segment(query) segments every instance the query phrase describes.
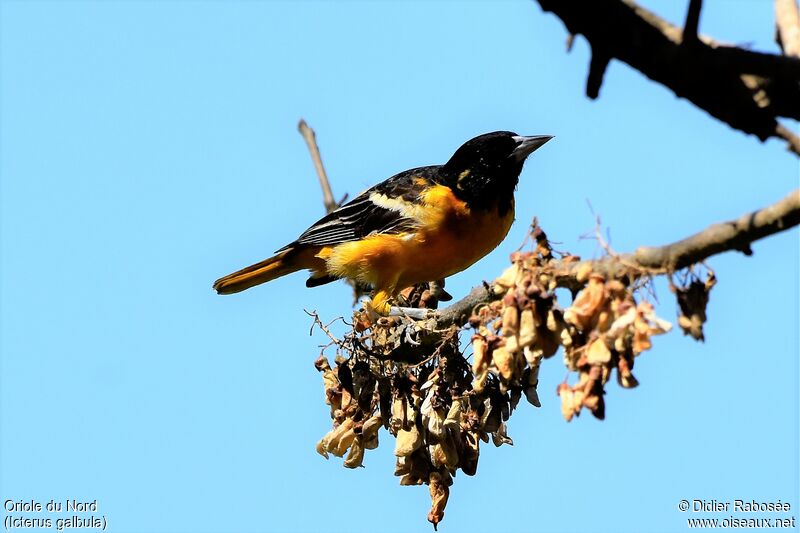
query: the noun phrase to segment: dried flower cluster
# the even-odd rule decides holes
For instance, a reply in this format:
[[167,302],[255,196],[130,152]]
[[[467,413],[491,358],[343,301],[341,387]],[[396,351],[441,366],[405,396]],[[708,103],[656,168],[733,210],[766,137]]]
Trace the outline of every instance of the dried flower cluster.
[[343,344],[359,344],[363,347],[352,351],[349,358],[339,357],[334,369],[323,356],[315,364],[323,375],[326,401],[330,406],[334,427],[317,443],[317,451],[326,457],[330,454],[345,458],[344,465],[350,468],[361,466],[364,458],[364,450],[375,448],[378,443],[378,430],[382,425],[395,437],[396,475],[400,477],[400,485],[429,485],[433,507],[427,517],[436,526],[442,519],[454,476],[459,469],[468,475],[474,475],[477,468],[480,441],[488,442],[491,437],[496,445],[511,441],[505,435],[503,420],[508,418],[508,405],[497,398],[471,392],[472,375],[467,361],[459,351],[457,329],[453,328],[435,348],[428,360],[414,364],[394,361],[375,356],[375,352],[397,326],[394,321],[381,319],[358,337],[349,337]]
[[[521,388],[531,403],[539,407],[537,388],[541,359],[551,357],[562,346],[567,369],[578,374],[578,381],[572,385],[565,382],[558,385],[557,392],[561,399],[563,415],[568,422],[586,407],[598,420],[605,417],[604,387],[615,368],[618,383],[625,388],[635,387],[638,383],[632,373],[634,358],[652,346],[650,336],[670,331],[672,325],[656,316],[652,305],[645,301],[637,303],[631,287],[618,280],[606,280],[602,274],[592,272],[591,262],[582,263],[575,278],[585,285],[565,311],[558,306],[555,290],[558,286],[555,270],[549,268],[552,254],[544,234],[538,227],[534,233],[537,243],[536,252],[512,254],[512,265],[495,281],[494,290],[503,298],[481,309],[469,322],[478,331],[473,337],[473,371],[475,375],[474,389],[481,390],[489,372],[498,376],[501,392]],[[567,257],[568,262],[578,259]]]
[[[559,267],[579,261],[572,255],[555,260],[544,232],[536,226],[532,234],[536,244],[533,251],[513,253],[511,266],[489,287],[497,299],[474,309],[470,318],[472,362],[461,353],[457,326],[437,331],[434,320],[422,321],[384,317],[374,321],[362,311],[355,313],[352,330],[340,340],[314,315],[315,321],[338,348],[334,368],[322,354],[315,363],[323,378],[326,400],[334,426],[316,445],[320,455],[344,457],[344,467],[362,467],[365,451],[376,448],[381,426],[395,438],[396,474],[402,485],[428,485],[433,503],[427,519],[435,526],[442,520],[453,480],[459,470],[468,475],[476,474],[481,443],[513,444],[507,433],[507,421],[523,396],[530,403],[539,408],[538,377],[541,361],[556,354],[561,347],[568,370],[577,374],[574,384],[562,383],[556,387],[567,422],[586,408],[600,420],[605,416],[604,387],[615,369],[618,383],[627,389],[639,384],[632,373],[635,357],[652,347],[651,336],[669,331],[672,325],[656,316],[650,302],[636,300],[632,274],[614,280],[594,271],[591,262],[580,263],[575,279],[579,287],[571,306],[563,310],[558,304],[555,290],[559,285]],[[713,284],[713,273],[705,284],[674,288],[682,308],[681,322],[690,321],[689,331],[702,333],[708,291]],[[403,296],[416,307],[434,307],[446,292],[434,284],[407,291]]]

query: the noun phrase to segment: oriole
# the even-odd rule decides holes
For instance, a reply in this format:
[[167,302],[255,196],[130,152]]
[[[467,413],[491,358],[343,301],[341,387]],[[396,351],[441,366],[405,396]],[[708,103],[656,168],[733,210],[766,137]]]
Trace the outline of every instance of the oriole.
[[505,237],[514,219],[514,193],[524,161],[534,151],[553,137],[544,135],[525,137],[505,130],[477,136],[463,144],[444,165],[420,167],[402,172],[371,188],[322,218],[301,234],[298,239],[278,250],[274,256],[219,279],[212,286],[220,294],[235,293],[302,269],[312,271],[306,286],[312,287],[347,277],[374,290],[370,307],[380,314],[389,314],[391,300],[400,290],[417,283],[442,279],[465,269],[494,249]]

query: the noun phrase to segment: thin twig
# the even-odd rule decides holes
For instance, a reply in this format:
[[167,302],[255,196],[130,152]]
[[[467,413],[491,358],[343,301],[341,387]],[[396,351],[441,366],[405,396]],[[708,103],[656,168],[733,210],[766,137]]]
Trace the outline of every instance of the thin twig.
[[449,342],[458,334],[459,328],[455,326],[450,326],[438,345],[431,355],[426,358],[418,363],[411,365],[410,364],[410,368],[415,368],[421,366],[430,361],[439,355],[443,347]]
[[[310,335],[313,334],[313,330],[314,326],[318,326],[331,340],[335,344],[340,347],[344,347],[344,342],[339,339],[333,335],[325,324],[321,320],[317,312],[313,311],[309,312],[310,311],[304,309],[305,313],[315,319],[311,326]],[[330,323],[334,322],[339,319],[335,319]]]
[[329,213],[336,209],[338,205],[334,198],[327,175],[324,168],[317,143],[315,133],[313,129],[309,127],[305,121],[301,119],[298,124],[298,129],[306,142],[319,179],[323,195],[323,201],[326,211]]
[[[326,213],[330,213],[336,209],[347,200],[349,194],[345,194],[339,202],[335,201],[327,174],[323,165],[314,130],[303,119],[298,122],[298,130],[301,134],[306,142],[318,176],[323,195],[323,202]],[[351,280],[346,280],[353,290],[353,306],[357,303],[359,298],[367,292]]]

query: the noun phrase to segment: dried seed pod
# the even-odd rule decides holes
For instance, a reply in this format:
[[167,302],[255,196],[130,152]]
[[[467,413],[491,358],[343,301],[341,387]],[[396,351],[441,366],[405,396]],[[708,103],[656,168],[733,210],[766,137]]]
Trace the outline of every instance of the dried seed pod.
[[559,337],[562,345],[566,348],[573,346],[573,340],[571,335],[568,329],[565,328],[561,330]]
[[475,377],[472,383],[472,389],[477,393],[481,393],[484,389],[488,378],[489,370],[487,365],[483,370],[475,374]]
[[453,399],[445,420],[444,425],[445,429],[454,432],[459,431],[462,419],[462,404],[460,399]]
[[443,519],[445,509],[449,495],[449,489],[442,475],[439,472],[435,471],[430,473],[428,481],[432,504],[431,510],[428,514],[428,521],[432,523],[436,531],[438,524]]
[[587,261],[579,265],[577,272],[575,277],[578,282],[582,283],[586,281],[589,277],[593,270],[591,261]]
[[397,457],[396,462],[394,473],[394,476],[402,476],[410,473],[411,469],[411,465],[407,457]]
[[504,380],[509,381],[512,379],[514,372],[514,355],[504,346],[499,346],[492,351],[492,360],[500,375]]
[[635,388],[639,384],[637,379],[633,375],[626,357],[621,355],[618,360],[617,365],[617,369],[618,383],[624,388]]
[[407,474],[402,476],[400,480],[400,486],[412,486],[421,485],[425,482],[421,479],[413,474]]
[[557,389],[557,392],[561,399],[561,410],[563,416],[567,422],[571,421],[575,413],[573,404],[574,398],[574,393],[567,383],[560,383]]
[[428,417],[423,416],[423,422],[428,432],[429,437],[435,442],[442,438],[444,434],[444,425],[446,414],[442,409],[434,409]]
[[[538,376],[536,377],[533,376],[533,371],[531,371],[529,375],[528,382],[524,388],[524,393],[528,402],[532,405],[537,408],[541,407],[541,403],[539,398],[537,389],[538,385]],[[537,373],[538,375],[538,368]]]
[[[485,401],[486,410],[481,420],[482,426],[482,430],[487,433],[491,433],[497,430],[502,422],[500,405],[494,405],[489,397]],[[488,435],[485,441],[488,442]]]
[[534,346],[541,351],[544,357],[550,357],[555,354],[560,346],[560,337],[545,328],[540,328],[538,331],[537,339]]
[[433,403],[438,387],[430,387],[426,389],[422,389],[421,392],[425,392],[425,398],[420,408],[420,413],[425,417],[430,417],[434,409]]
[[537,297],[542,291],[542,289],[537,283],[532,283],[526,287],[525,293],[528,298],[533,299]]
[[[327,451],[336,454],[336,451],[339,447],[343,438],[346,436],[350,441],[347,445],[352,442],[355,435],[352,429],[354,425],[354,421],[350,418],[345,418],[341,424],[324,437],[321,443]],[[340,458],[343,453],[338,455]]]
[[403,396],[399,398],[395,398],[392,405],[392,417],[390,423],[390,432],[396,433],[399,429],[404,429],[408,430],[414,423],[415,414],[412,406],[409,406],[406,397]]
[[552,308],[548,310],[545,326],[548,330],[554,333],[560,333],[560,331],[563,327],[563,325]]
[[352,370],[353,397],[356,398],[358,406],[364,411],[370,411],[372,399],[375,391],[376,383],[375,378],[370,369],[369,365],[366,362],[360,361],[355,363]]
[[359,333],[363,332],[370,328],[372,324],[367,312],[355,312],[354,315],[354,330]]
[[608,330],[612,323],[613,316],[607,305],[606,308],[602,310],[598,313],[597,318],[594,329],[599,332],[604,332]]
[[489,367],[488,366],[490,361],[490,354],[488,354],[488,344],[485,338],[481,335],[473,335],[472,338],[473,358],[472,371],[476,376]]
[[637,307],[637,311],[641,317],[645,320],[650,329],[649,334],[652,335],[656,335],[666,333],[670,331],[672,327],[671,323],[656,316],[653,305],[648,302],[643,302]]
[[377,449],[379,445],[379,437],[377,432],[372,437],[363,439],[363,446],[366,450],[370,450]]
[[494,290],[495,294],[499,294],[514,286],[520,269],[518,264],[514,263],[503,272],[495,281],[495,286]]
[[534,313],[533,309],[527,308],[520,313],[520,318],[519,337],[518,342],[522,347],[526,348],[533,344],[536,339],[536,327]]
[[375,449],[378,445],[378,434],[383,422],[381,415],[377,414],[365,421],[361,430],[361,437],[364,449]]
[[606,343],[604,334],[592,340],[588,346],[586,356],[588,363],[593,365],[610,363],[611,357],[611,353]]
[[479,455],[479,447],[480,439],[475,432],[467,431],[462,433],[462,442],[460,460],[459,466],[464,473],[469,476],[474,476],[477,470]]
[[510,336],[505,338],[505,342],[504,346],[506,350],[510,353],[515,354],[520,351],[520,344],[518,336],[514,335],[515,336]]
[[582,389],[573,390],[572,399],[572,409],[573,415],[578,416],[580,415],[580,412],[583,406],[583,401],[585,397],[585,393]]
[[431,456],[433,466],[436,467],[444,466],[450,469],[456,468],[459,463],[459,458],[458,449],[454,441],[452,435],[449,435],[437,444],[432,447]]
[[635,320],[637,315],[636,307],[631,306],[619,315],[617,317],[608,329],[607,334],[609,338],[619,338],[625,335],[629,328]]
[[342,388],[341,393],[341,397],[340,404],[342,410],[346,410],[350,408],[353,403],[353,397],[350,391],[346,389]]
[[604,399],[601,392],[599,393],[594,393],[585,397],[583,403],[598,420],[603,420],[605,416],[605,406]]
[[492,434],[492,438],[493,444],[497,447],[506,444],[513,445],[513,441],[507,434],[507,427],[505,423],[501,423],[499,428]]
[[352,427],[345,432],[343,432],[337,442],[332,440],[329,446],[329,451],[338,457],[343,457],[344,455],[354,442],[357,436],[354,427]]
[[617,337],[614,341],[614,349],[618,352],[624,352],[626,349],[627,344],[626,341],[626,337]]
[[676,294],[681,313],[679,319],[679,323],[684,333],[690,335],[696,340],[704,340],[704,336],[702,328],[707,319],[706,312],[710,290],[716,284],[716,279],[713,272],[709,271],[706,281],[702,282],[696,278],[692,280],[688,287],[676,287],[671,284],[671,288]]
[[[516,299],[510,290],[504,299],[504,306],[502,316],[502,326],[501,333],[503,337],[508,337],[517,335],[519,331],[519,311],[516,306]],[[507,298],[511,301],[506,302]]]
[[352,442],[348,455],[342,464],[347,468],[357,468],[362,466],[364,457],[365,449],[363,442],[359,437]]
[[316,444],[316,450],[318,454],[322,455],[325,459],[329,459],[327,448],[328,445],[330,432],[327,434]]
[[649,328],[644,321],[639,318],[638,317],[634,323],[633,354],[637,355],[644,351],[649,350],[652,346],[652,342],[650,341]]
[[377,434],[382,424],[382,418],[380,414],[376,414],[371,417],[366,421],[364,423],[362,427],[362,435],[368,437],[374,434]]
[[400,457],[405,457],[409,456],[423,445],[423,439],[416,425],[412,425],[410,430],[401,429],[397,432],[394,455]]
[[572,305],[564,313],[564,317],[565,321],[576,326],[583,331],[587,331],[593,328],[600,312],[607,303],[604,278],[596,274],[592,274],[587,285],[578,295]]
[[331,369],[330,364],[328,360],[324,355],[320,355],[315,361],[314,364],[315,368],[320,372],[324,372]]

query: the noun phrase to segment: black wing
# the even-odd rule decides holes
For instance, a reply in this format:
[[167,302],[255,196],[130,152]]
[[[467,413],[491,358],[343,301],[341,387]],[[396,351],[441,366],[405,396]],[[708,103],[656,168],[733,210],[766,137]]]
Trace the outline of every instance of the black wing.
[[392,209],[377,204],[371,199],[373,194],[379,194],[389,198],[411,203],[416,202],[423,191],[437,181],[439,165],[412,169],[396,175],[364,192],[349,202],[341,206],[318,221],[309,228],[294,242],[280,249],[275,253],[283,251],[297,245],[328,246],[358,240],[370,234],[395,234],[418,230],[418,221],[403,214],[401,209]]

